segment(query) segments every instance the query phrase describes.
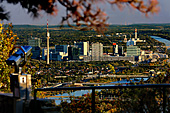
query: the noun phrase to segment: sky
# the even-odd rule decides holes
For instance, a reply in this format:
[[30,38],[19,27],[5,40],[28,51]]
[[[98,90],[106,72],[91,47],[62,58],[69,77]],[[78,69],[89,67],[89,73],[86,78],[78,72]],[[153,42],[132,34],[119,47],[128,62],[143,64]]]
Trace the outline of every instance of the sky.
[[[110,4],[102,5],[106,7],[102,8],[104,9],[109,17],[107,23],[112,24],[122,24],[122,25],[126,24],[130,24],[147,23],[170,23],[170,0],[158,0],[159,2],[160,11],[158,14],[150,15],[147,17],[143,14],[136,10],[131,9],[133,8],[125,7],[121,12],[115,5],[113,9]],[[6,11],[9,11],[10,13],[10,20],[8,21],[4,21],[2,22],[6,24],[12,21],[13,25],[27,24],[40,25],[45,25],[48,18],[49,22],[49,25],[59,25],[63,16],[65,15],[64,8],[60,6],[58,6],[58,9],[59,11],[57,16],[52,16],[43,12],[40,13],[42,14],[38,17],[40,18],[34,18],[30,15],[32,14],[28,14],[26,9],[23,9],[19,4],[17,5],[13,5],[5,3],[2,4],[5,6]]]

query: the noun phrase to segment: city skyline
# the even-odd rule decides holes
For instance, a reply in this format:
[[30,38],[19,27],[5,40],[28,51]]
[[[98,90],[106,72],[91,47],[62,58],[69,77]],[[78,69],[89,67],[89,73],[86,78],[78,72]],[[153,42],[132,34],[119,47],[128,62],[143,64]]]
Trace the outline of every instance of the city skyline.
[[[138,11],[126,6],[121,12],[114,4],[113,8],[108,4],[104,5],[109,7],[107,8],[103,8],[106,12],[109,17],[107,23],[112,24],[123,24],[121,25],[129,24],[148,23],[170,23],[170,11],[169,13],[170,8],[168,4],[170,3],[170,1],[168,0],[163,0],[165,1],[157,0],[160,2],[158,6],[160,7],[160,11],[158,14],[150,15],[147,17],[143,14]],[[40,13],[42,14],[38,17],[40,18],[34,18],[30,15],[32,14],[27,14],[27,10],[22,8],[19,4],[17,5],[13,5],[5,3],[2,4],[5,6],[6,11],[9,11],[11,16],[9,21],[2,21],[6,24],[12,21],[13,25],[24,24],[43,25],[45,25],[48,18],[49,22],[49,25],[59,25],[62,19],[62,16],[65,16],[65,12],[63,12],[64,8],[60,5],[58,5],[58,9],[59,11],[57,16],[52,16],[43,12]]]

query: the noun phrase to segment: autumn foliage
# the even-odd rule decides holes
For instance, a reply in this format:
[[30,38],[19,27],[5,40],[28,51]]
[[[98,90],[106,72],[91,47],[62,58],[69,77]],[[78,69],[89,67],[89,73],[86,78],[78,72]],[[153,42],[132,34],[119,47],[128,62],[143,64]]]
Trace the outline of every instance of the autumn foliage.
[[11,73],[14,72],[14,69],[10,66],[7,65],[6,61],[9,57],[10,56],[10,52],[13,48],[16,42],[17,38],[18,38],[16,34],[13,33],[12,28],[12,24],[9,24],[9,26],[5,28],[4,29],[2,24],[0,24],[0,89],[3,89],[3,91],[9,91],[10,85],[10,78],[9,78]]

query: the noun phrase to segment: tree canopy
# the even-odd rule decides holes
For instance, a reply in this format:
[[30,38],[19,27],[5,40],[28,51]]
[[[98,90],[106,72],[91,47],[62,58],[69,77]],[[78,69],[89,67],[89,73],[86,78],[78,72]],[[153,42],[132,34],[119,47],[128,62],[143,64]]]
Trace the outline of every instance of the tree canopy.
[[[147,15],[149,14],[147,13],[155,13],[159,11],[158,5],[158,1],[156,0],[26,0],[28,1],[18,0],[0,0],[0,2],[2,5],[2,2],[6,1],[7,3],[17,5],[15,4],[19,4],[23,7],[21,8],[27,9],[27,12],[32,14],[34,18],[35,17],[38,17],[40,12],[40,11],[44,11],[49,14],[53,15],[57,15],[57,12],[61,9],[58,9],[58,5],[61,5],[66,8],[65,9],[66,14],[62,19],[61,23],[67,22],[68,25],[70,25],[70,22],[76,23],[77,26],[82,30],[89,28],[87,29],[94,29],[98,31],[104,30],[105,26],[107,26],[107,23],[106,22],[108,18],[108,15],[102,10],[100,6],[101,4],[105,4],[105,5],[109,3],[112,6],[116,5],[120,10],[126,5],[140,11],[141,12]],[[0,19],[3,20],[8,20],[10,17],[10,12],[6,12],[5,9],[5,7],[1,5],[0,9]],[[86,27],[83,26],[85,25]]]
[[15,71],[14,70],[12,67],[13,66],[8,66],[6,62],[6,61],[9,57],[10,56],[10,52],[13,48],[16,43],[16,41],[18,38],[16,34],[14,32],[13,34],[12,28],[12,24],[9,24],[9,27],[8,25],[5,29],[1,23],[0,26],[0,90],[3,89],[3,91],[9,91],[10,85],[10,74]]

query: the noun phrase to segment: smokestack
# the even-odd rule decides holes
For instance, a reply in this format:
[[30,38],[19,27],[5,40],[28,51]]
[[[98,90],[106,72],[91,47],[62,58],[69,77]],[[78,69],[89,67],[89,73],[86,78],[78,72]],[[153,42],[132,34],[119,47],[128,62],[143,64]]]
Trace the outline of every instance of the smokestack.
[[49,42],[50,34],[48,30],[48,18],[47,21],[47,64],[49,64]]
[[137,39],[137,29],[135,27],[135,39]]

